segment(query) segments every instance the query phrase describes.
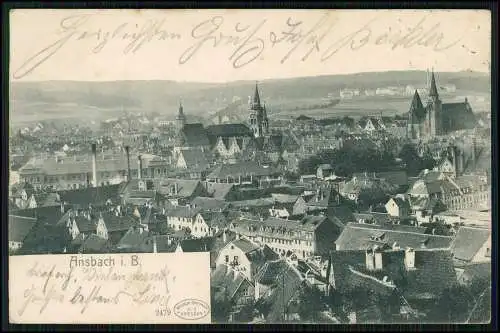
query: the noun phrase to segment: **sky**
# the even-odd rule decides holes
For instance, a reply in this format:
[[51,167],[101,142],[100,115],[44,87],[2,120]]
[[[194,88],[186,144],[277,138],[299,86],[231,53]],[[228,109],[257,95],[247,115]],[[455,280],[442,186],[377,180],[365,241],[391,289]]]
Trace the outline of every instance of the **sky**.
[[491,19],[489,11],[460,10],[230,10],[91,10],[17,9],[10,12],[10,81],[70,80],[75,81],[159,80],[209,82],[224,82],[240,80],[257,80],[395,70],[424,70],[432,68],[439,72],[475,71],[490,73]]

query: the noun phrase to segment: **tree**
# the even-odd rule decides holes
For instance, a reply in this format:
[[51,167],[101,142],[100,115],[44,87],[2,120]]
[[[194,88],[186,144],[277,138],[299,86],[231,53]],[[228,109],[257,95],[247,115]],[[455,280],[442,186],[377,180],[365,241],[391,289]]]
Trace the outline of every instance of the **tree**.
[[407,174],[412,176],[417,175],[421,170],[426,169],[433,169],[436,163],[433,157],[429,152],[425,152],[422,158],[418,153],[417,149],[415,145],[410,143],[406,143],[402,148],[399,155],[406,167]]
[[323,297],[321,291],[317,287],[313,286],[306,286],[301,289],[299,293],[298,298],[299,305],[298,310],[301,320],[310,320],[314,322],[319,312],[324,309]]
[[[212,321],[225,323],[228,321],[230,312],[232,307],[228,296],[226,290],[227,289],[223,286],[219,288],[211,288],[211,296],[212,312],[211,310],[212,317]],[[222,295],[220,298],[216,296]]]
[[464,323],[467,319],[467,317],[474,303],[474,298],[465,286],[455,285],[444,290],[437,302],[435,308],[431,313],[429,319],[435,322],[444,323]]

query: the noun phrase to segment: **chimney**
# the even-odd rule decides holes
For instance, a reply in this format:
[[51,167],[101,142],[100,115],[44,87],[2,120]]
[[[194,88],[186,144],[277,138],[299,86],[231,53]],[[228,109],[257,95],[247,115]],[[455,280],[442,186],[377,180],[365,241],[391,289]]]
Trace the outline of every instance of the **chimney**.
[[222,233],[223,239],[223,243],[225,244],[227,240],[227,234],[226,236],[227,231],[225,230],[224,229]]
[[374,260],[374,254],[371,250],[367,249],[366,252],[366,268],[369,270],[374,270],[375,265]]
[[405,256],[404,260],[405,266],[407,269],[413,269],[415,266],[415,253],[413,249],[411,248],[407,248],[405,251]]
[[97,161],[96,144],[94,143],[93,142],[91,146],[92,152],[92,166],[93,182],[93,187],[97,187]]
[[65,206],[64,201],[61,201],[60,207],[61,209],[61,213],[63,213],[64,215],[65,210]]
[[455,147],[456,152],[455,152],[456,168],[456,174],[457,176],[461,174],[463,171],[463,165],[464,155],[461,149],[457,147]]
[[130,157],[129,152],[130,148],[129,146],[125,146],[126,157],[127,161],[127,181],[130,181],[131,179],[130,159]]
[[141,179],[142,177],[142,159],[141,155],[138,155],[138,179]]
[[471,161],[474,172],[475,171],[476,165],[476,158],[477,146],[476,139],[474,136],[473,139],[471,153]]
[[380,270],[383,268],[382,255],[382,251],[378,249],[374,249],[374,254],[375,268],[376,270]]
[[174,194],[178,194],[178,184],[176,181],[174,184]]
[[156,236],[153,236],[153,253],[158,253],[157,248],[157,243]]

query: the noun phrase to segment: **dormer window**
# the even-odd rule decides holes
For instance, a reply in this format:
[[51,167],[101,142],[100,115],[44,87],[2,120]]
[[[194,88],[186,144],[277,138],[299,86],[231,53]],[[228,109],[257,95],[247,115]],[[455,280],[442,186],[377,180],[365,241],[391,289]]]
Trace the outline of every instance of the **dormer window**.
[[378,233],[376,234],[375,234],[370,237],[372,241],[373,240],[376,241],[380,241],[385,237],[385,233]]
[[138,185],[139,191],[146,191],[146,185],[145,181],[141,181],[143,180],[139,181]]

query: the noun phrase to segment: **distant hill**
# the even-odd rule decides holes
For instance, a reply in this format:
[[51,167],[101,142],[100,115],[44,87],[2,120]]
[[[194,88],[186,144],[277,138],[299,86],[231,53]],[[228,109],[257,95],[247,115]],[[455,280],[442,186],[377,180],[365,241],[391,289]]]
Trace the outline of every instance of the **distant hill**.
[[[245,107],[248,96],[253,93],[255,81],[238,81],[220,84],[208,83],[164,81],[124,81],[102,82],[64,81],[46,81],[42,82],[11,82],[10,87],[10,118],[12,122],[21,121],[36,121],[46,119],[73,118],[85,117],[97,120],[109,118],[127,111],[148,113],[155,112],[171,118],[177,111],[179,100],[183,101],[185,112],[194,116],[200,116],[214,120],[214,115],[222,115],[229,119],[236,119]],[[321,103],[321,99],[344,88],[373,89],[379,87],[403,85],[424,85],[426,78],[426,71],[399,71],[395,72],[365,73],[268,80],[260,82],[261,96],[270,107],[271,117],[273,107],[279,106],[282,110],[301,103]],[[458,90],[485,93],[490,93],[490,78],[488,74],[472,72],[460,72],[456,73],[437,73],[438,84],[455,84]]]

